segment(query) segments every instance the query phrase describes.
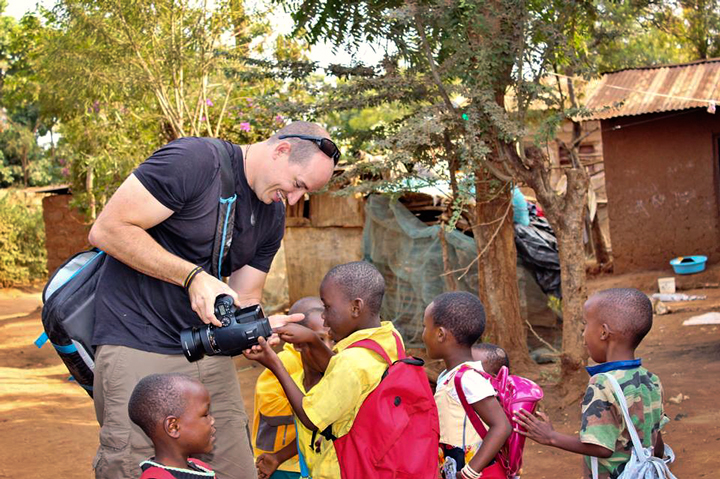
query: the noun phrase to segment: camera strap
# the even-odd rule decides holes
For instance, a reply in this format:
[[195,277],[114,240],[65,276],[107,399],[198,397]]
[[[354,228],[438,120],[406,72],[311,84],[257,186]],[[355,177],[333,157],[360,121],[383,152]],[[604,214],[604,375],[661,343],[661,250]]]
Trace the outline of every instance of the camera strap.
[[235,179],[233,162],[227,148],[227,143],[219,139],[213,138],[207,138],[215,145],[220,157],[221,194],[219,200],[215,237],[213,247],[211,269],[211,274],[219,279],[230,274],[230,271],[223,271],[224,262],[230,250],[234,226],[237,195],[235,191]]

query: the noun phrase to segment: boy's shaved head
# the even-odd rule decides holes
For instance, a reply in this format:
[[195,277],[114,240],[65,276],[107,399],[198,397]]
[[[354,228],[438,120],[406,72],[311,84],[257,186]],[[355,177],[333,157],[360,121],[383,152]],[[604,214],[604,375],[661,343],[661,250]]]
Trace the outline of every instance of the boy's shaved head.
[[345,297],[350,300],[358,298],[362,299],[368,309],[370,314],[375,315],[379,313],[385,290],[385,282],[383,277],[379,271],[371,264],[365,261],[357,261],[336,266],[329,271],[322,282],[333,280],[340,289]]
[[633,347],[637,347],[652,327],[653,311],[651,302],[645,294],[635,288],[614,288],[601,291],[591,296],[588,302],[588,308],[593,308],[598,317],[608,324],[611,331],[628,339]]
[[509,358],[506,352],[502,347],[489,343],[479,343],[472,346],[472,352],[473,358],[482,362],[483,368],[486,372],[494,376],[498,373],[502,366],[510,368]]
[[189,383],[202,384],[195,379],[181,374],[152,374],[140,380],[134,389],[128,403],[128,411],[130,419],[142,429],[148,437],[153,438],[157,425],[162,423],[169,416],[181,417],[187,405],[184,387]]
[[443,327],[451,333],[459,344],[470,347],[483,335],[485,328],[485,310],[481,301],[476,295],[466,292],[447,292],[436,297],[432,303],[431,315],[435,326]]
[[312,329],[311,320],[313,316],[318,315],[322,323],[322,312],[325,310],[322,308],[313,308],[303,313],[305,317],[300,321],[296,322],[296,324]]
[[308,296],[300,299],[295,302],[291,307],[288,314],[293,314],[300,313],[305,314],[313,309],[323,309],[323,304],[320,298],[315,296]]

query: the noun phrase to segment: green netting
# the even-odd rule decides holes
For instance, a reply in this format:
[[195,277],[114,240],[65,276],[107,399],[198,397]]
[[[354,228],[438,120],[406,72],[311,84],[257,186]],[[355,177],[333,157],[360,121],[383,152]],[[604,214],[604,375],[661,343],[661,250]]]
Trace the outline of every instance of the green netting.
[[[429,226],[418,219],[401,203],[384,196],[373,195],[365,202],[366,222],[364,230],[364,258],[373,263],[383,275],[386,281],[386,291],[380,316],[385,320],[391,320],[404,337],[407,347],[422,347],[423,314],[426,306],[438,295],[445,291],[445,285],[441,243],[439,237],[440,225]],[[473,239],[457,231],[444,234],[448,247],[450,269],[463,268],[474,260],[477,255],[477,250]],[[458,289],[477,293],[477,266],[473,265],[469,272],[458,283]]]

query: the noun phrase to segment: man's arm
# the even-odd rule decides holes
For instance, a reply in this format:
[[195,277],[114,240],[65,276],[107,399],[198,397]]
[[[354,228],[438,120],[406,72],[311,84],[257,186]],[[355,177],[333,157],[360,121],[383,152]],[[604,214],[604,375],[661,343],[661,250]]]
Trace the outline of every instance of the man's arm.
[[[89,242],[130,267],[147,275],[167,282],[181,286],[189,273],[197,266],[167,251],[148,234],[146,230],[164,221],[172,215],[173,211],[161,204],[142,184],[133,174],[128,177],[108,202],[91,229],[89,236]],[[214,315],[214,299],[221,294],[227,294],[233,297],[237,303],[237,295],[229,286],[205,272],[200,272],[194,279],[190,286],[189,293],[192,308],[204,323],[220,324]]]
[[251,266],[246,265],[232,273],[227,284],[237,293],[239,303],[241,307],[248,306],[261,303],[263,289],[267,276],[267,274]]

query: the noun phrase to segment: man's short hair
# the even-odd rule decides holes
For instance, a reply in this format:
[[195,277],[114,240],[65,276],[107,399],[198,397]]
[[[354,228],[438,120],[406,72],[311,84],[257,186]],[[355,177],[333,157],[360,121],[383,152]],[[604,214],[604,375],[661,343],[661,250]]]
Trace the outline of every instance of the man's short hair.
[[289,162],[304,164],[311,158],[320,151],[319,147],[314,142],[297,138],[290,138],[279,140],[279,136],[283,135],[298,134],[314,136],[324,138],[329,138],[328,134],[325,129],[316,123],[304,121],[294,121],[278,131],[268,139],[271,144],[280,141],[287,141],[292,147],[289,158]]
[[168,416],[181,416],[185,410],[187,403],[183,388],[187,383],[194,382],[200,384],[196,379],[180,374],[152,374],[141,379],[135,387],[128,402],[128,411],[130,419],[142,429],[146,435],[152,439],[158,424],[162,424]]
[[483,369],[488,373],[496,376],[501,367],[504,366],[510,368],[509,358],[505,350],[500,346],[490,343],[477,343],[472,346],[472,349],[482,352],[486,359],[482,361]]
[[438,295],[433,301],[432,314],[433,323],[437,327],[443,327],[451,333],[459,344],[470,347],[481,337],[485,329],[485,308],[477,296],[468,292],[449,292]]
[[379,314],[385,290],[385,282],[383,277],[376,267],[366,261],[358,261],[334,266],[326,275],[322,282],[332,279],[341,290],[345,297],[349,300],[353,300],[359,298],[363,300],[370,313],[374,315]]
[[600,291],[592,296],[594,308],[599,308],[597,312],[601,318],[606,318],[608,325],[614,333],[621,335],[630,340],[633,347],[637,347],[652,328],[653,316],[653,309],[650,299],[642,292],[633,288],[613,288]]

